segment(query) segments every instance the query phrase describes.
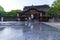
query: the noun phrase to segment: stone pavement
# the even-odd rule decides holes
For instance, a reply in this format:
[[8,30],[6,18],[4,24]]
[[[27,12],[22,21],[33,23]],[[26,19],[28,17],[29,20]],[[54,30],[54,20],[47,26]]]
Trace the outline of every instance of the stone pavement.
[[53,27],[55,27],[59,29],[60,29],[60,23],[58,22],[42,22],[45,24],[49,25]]
[[[4,28],[0,28],[0,35],[0,40],[60,40],[60,29],[55,28],[51,26],[49,26],[40,22],[12,22],[13,23],[9,22],[5,23],[6,22],[2,23],[1,22],[0,27],[3,26],[1,27],[6,27]],[[16,24],[18,23],[18,25]],[[8,24],[7,25],[7,23],[8,23]],[[47,22],[47,24],[48,24],[48,23]]]

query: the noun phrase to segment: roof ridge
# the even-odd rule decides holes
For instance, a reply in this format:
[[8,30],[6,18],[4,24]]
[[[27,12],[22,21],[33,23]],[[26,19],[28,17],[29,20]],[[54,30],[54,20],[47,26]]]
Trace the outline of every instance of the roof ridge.
[[32,5],[30,6],[24,6],[27,7],[31,7],[34,6],[32,7],[43,6],[49,6],[47,5]]

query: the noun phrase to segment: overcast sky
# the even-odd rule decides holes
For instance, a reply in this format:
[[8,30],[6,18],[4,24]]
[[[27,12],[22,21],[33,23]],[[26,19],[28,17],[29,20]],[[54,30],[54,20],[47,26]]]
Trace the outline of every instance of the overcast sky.
[[37,5],[41,5],[45,4],[50,5],[52,4],[54,0],[0,0],[0,4],[4,9],[5,11],[9,11],[13,9],[16,10],[14,9],[19,9],[23,10],[23,7],[26,6]]

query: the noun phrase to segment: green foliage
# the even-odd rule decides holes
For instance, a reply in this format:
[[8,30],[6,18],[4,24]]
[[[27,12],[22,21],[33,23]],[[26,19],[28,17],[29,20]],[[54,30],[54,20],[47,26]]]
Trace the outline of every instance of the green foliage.
[[45,14],[48,16],[54,17],[55,16],[59,14],[60,14],[60,0],[55,0],[51,7],[49,9],[47,13]]
[[11,11],[7,13],[8,17],[16,17],[18,15],[16,14],[22,11],[20,10],[16,9],[18,10],[11,10]]
[[4,14],[5,12],[3,7],[1,5],[0,8],[0,16],[4,16]]
[[51,5],[54,7],[56,7],[60,6],[60,0],[55,0],[53,4]]
[[0,7],[0,17],[3,17],[1,16],[6,17],[16,17],[18,15],[16,14],[22,11],[18,9],[9,11],[10,12],[5,12],[3,7],[1,5]]

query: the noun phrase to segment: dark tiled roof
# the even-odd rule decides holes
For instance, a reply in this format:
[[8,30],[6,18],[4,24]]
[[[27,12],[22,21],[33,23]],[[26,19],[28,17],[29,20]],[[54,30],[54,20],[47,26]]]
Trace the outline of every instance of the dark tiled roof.
[[24,11],[26,11],[30,9],[35,9],[39,11],[43,11],[46,12],[48,10],[49,6],[47,5],[39,5],[37,6],[25,6],[23,10]]
[[24,15],[22,14],[26,12],[26,11],[22,11],[18,14],[20,15]]

